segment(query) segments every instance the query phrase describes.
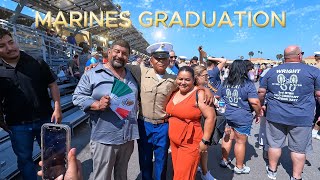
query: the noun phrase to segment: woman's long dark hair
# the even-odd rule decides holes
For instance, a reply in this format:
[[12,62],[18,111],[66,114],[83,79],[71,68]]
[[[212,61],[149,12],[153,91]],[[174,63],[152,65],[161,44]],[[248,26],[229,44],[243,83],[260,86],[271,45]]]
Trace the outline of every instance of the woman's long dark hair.
[[234,60],[230,67],[229,74],[229,75],[223,84],[224,86],[227,85],[232,85],[230,86],[237,85],[243,85],[246,80],[250,78],[248,78],[248,73],[247,64],[242,60]]

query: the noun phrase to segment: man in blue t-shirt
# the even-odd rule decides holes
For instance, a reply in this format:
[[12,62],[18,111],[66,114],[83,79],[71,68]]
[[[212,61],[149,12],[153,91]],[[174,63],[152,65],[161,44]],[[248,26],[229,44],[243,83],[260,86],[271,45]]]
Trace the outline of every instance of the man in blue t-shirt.
[[312,150],[311,135],[313,119],[314,119],[315,101],[314,95],[320,98],[320,70],[314,67],[301,63],[303,54],[304,54],[298,46],[290,46],[285,49],[284,53],[285,63],[269,70],[262,80],[259,90],[259,98],[262,105],[266,96],[267,109],[266,110],[266,117],[267,121],[266,130],[267,142],[269,146],[268,154],[269,156],[269,166],[266,167],[268,177],[272,179],[276,179],[277,164],[281,154],[281,149],[285,143],[286,137],[288,137],[288,146],[291,153],[291,158],[293,162],[293,174],[291,179],[301,179],[301,176],[306,158],[306,153]]
[[103,56],[96,51],[95,51],[91,53],[91,57],[86,63],[86,67],[90,66],[90,64],[94,64],[100,62],[100,60],[102,57]]
[[70,36],[67,37],[67,42],[71,44],[76,46],[77,44],[76,40],[73,33],[70,33]]
[[220,72],[224,66],[226,62],[226,59],[222,58],[218,58],[208,57],[207,60],[207,70],[209,77],[209,81],[208,85],[211,90],[215,93],[216,93],[221,83],[220,74]]
[[170,57],[169,55],[169,60],[170,62],[167,68],[166,67],[166,71],[168,74],[177,75],[179,70],[179,66],[178,66],[176,61],[177,57],[175,54],[175,53],[172,49],[169,53]]

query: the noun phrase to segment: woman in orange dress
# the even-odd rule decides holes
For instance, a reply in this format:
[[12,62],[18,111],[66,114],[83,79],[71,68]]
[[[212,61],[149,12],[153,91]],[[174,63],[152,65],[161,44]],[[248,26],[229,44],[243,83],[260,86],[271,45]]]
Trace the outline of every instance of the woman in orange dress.
[[[169,116],[169,136],[171,149],[174,174],[174,180],[191,180],[195,179],[196,172],[200,157],[200,153],[207,152],[207,148],[210,143],[209,141],[215,124],[215,111],[213,107],[209,106],[204,103],[204,91],[198,89],[195,85],[194,70],[190,67],[185,66],[181,68],[180,67],[176,80],[179,90],[175,93],[173,95],[167,105],[166,110]],[[203,115],[205,119],[204,131],[202,131],[200,120],[201,115]],[[198,93],[198,103],[196,99]]]

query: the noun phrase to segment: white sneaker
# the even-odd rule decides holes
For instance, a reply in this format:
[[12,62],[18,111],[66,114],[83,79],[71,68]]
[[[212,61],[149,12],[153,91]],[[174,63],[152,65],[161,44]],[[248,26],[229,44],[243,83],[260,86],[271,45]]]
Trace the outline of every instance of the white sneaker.
[[320,135],[318,133],[315,137],[315,139],[320,140]]
[[251,169],[250,168],[250,167],[243,165],[243,167],[244,168],[240,169],[236,166],[235,165],[234,172],[237,174],[249,174]]
[[201,179],[204,180],[217,180],[211,175],[210,171],[207,171],[206,175],[203,175],[201,172]]
[[314,130],[313,128],[312,133],[312,138],[316,138],[316,137],[318,134],[318,130]]
[[262,150],[264,146],[265,145],[259,145],[259,148],[257,149]]
[[201,173],[202,175],[202,170],[200,166],[198,166],[197,171]]

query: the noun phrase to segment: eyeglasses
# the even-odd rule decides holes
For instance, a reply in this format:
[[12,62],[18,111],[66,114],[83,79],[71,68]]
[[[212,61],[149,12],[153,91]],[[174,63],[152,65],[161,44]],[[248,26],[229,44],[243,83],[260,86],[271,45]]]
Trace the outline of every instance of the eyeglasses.
[[209,75],[208,74],[204,74],[199,76],[202,77],[209,78]]
[[177,56],[170,56],[170,58],[175,58],[176,60]]
[[301,55],[299,54],[304,55],[304,52],[301,52],[297,55]]

